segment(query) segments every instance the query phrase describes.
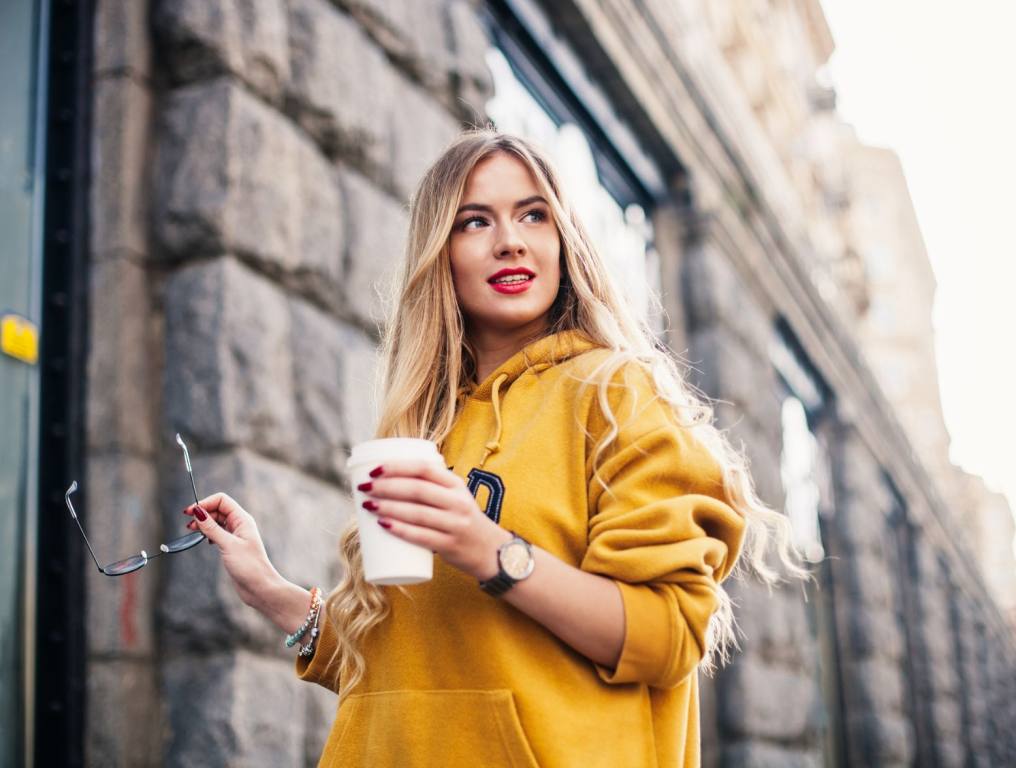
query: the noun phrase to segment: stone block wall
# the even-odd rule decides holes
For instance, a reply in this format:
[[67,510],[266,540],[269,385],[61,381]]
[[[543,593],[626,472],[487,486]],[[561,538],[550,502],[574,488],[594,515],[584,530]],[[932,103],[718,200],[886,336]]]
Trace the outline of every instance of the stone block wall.
[[[99,0],[96,10],[87,478],[82,484],[87,525],[98,550],[111,561],[183,533],[182,509],[193,499],[174,432],[180,431],[190,447],[199,494],[225,489],[254,513],[274,564],[296,583],[330,586],[337,580],[337,540],[351,510],[343,464],[348,446],[374,434],[376,342],[408,222],[405,201],[425,168],[464,125],[480,121],[490,85],[481,55],[487,44],[474,9],[466,0],[371,2],[306,0]],[[117,580],[88,574],[87,761],[93,765],[315,765],[334,715],[335,696],[297,682],[276,630],[239,602],[211,547],[157,559],[140,572]]]

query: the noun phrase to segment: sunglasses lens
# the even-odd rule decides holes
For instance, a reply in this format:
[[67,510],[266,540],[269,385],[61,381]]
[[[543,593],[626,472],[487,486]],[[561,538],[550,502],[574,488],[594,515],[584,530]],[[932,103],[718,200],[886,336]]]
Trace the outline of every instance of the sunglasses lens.
[[193,532],[179,538],[171,540],[165,544],[166,551],[171,553],[180,552],[190,548],[201,542],[206,537],[200,532]]
[[145,565],[146,559],[138,555],[110,564],[103,569],[106,574],[110,576],[118,576],[127,574],[137,570]]

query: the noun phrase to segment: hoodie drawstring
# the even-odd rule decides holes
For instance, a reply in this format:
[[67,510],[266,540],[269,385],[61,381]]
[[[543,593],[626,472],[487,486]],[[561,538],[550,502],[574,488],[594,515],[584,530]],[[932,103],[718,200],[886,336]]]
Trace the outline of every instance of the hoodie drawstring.
[[501,386],[509,377],[507,373],[503,373],[497,377],[493,383],[491,394],[493,408],[495,420],[495,428],[491,439],[485,445],[485,451],[478,468],[482,469],[489,456],[499,451],[502,431],[502,421],[500,409],[499,390]]

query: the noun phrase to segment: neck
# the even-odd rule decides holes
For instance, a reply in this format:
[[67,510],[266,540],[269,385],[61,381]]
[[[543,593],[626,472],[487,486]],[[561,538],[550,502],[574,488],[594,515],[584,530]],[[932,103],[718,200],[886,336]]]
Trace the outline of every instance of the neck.
[[508,331],[470,329],[469,334],[470,343],[476,356],[476,378],[478,383],[483,381],[502,364],[516,354],[528,344],[544,335],[547,330],[547,322],[541,317],[537,322]]

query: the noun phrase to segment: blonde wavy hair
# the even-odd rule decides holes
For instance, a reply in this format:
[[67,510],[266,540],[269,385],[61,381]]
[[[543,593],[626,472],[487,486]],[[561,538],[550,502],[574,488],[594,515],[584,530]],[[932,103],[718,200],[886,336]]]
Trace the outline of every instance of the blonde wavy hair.
[[[470,173],[482,160],[501,152],[520,160],[529,169],[551,209],[561,240],[561,287],[550,313],[549,334],[576,329],[598,345],[613,351],[590,377],[609,428],[595,447],[594,466],[622,429],[608,403],[608,388],[621,368],[633,362],[651,374],[658,396],[671,405],[677,419],[710,452],[722,470],[726,500],[746,521],[745,550],[736,570],[744,563],[769,586],[790,575],[800,577],[807,574],[792,543],[788,518],[764,505],[757,495],[744,458],[713,425],[713,407],[686,382],[678,361],[654,342],[653,332],[637,318],[611,279],[603,261],[564,195],[555,170],[538,148],[520,138],[485,128],[462,133],[426,173],[413,198],[405,262],[393,317],[383,333],[383,398],[377,437],[412,436],[443,442],[455,422],[462,392],[477,371],[451,276],[449,242],[453,224]],[[366,666],[360,649],[367,633],[387,616],[389,607],[383,590],[364,581],[357,527],[354,522],[342,534],[340,548],[345,575],[326,600],[327,617],[337,629],[338,643],[329,667],[336,672],[336,689],[346,694],[362,679]],[[737,642],[731,600],[720,585],[716,585],[719,606],[710,623],[704,665],[708,670],[716,658],[725,660]],[[772,543],[781,567],[771,567],[765,560]]]

